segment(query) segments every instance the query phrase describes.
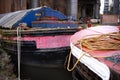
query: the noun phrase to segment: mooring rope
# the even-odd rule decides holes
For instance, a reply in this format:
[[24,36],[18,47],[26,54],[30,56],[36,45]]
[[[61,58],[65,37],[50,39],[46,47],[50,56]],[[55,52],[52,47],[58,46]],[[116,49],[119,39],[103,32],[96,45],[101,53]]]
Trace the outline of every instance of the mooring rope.
[[[91,51],[96,50],[110,50],[108,49],[113,50],[119,50],[120,48],[120,33],[119,32],[117,33],[112,33],[99,35],[96,37],[87,38],[77,41],[79,42],[75,45],[78,46],[79,44],[79,48],[82,50],[84,50],[82,48],[84,47],[82,46],[89,48],[90,49],[88,53]],[[68,67],[70,67],[70,63],[72,52],[73,51],[71,51],[70,51],[68,59],[67,70],[69,71],[73,71],[73,70],[77,65],[79,61],[80,61],[83,56],[88,56],[86,54],[87,52],[82,51],[82,55],[81,55],[77,61],[75,63],[71,69]],[[105,45],[105,47],[100,47],[104,45]],[[71,47],[71,50],[74,48],[72,47]],[[112,44],[110,45],[108,45],[108,44]],[[106,46],[106,42],[107,44]]]
[[19,26],[17,29],[17,47],[18,59],[18,80],[22,80],[20,78],[20,70],[21,72],[20,68],[20,64],[21,52],[21,28]]
[[[69,71],[73,71],[74,70],[81,59],[82,58],[88,53],[82,51],[81,54],[82,54],[79,58],[78,60],[77,58],[77,60],[71,69],[70,68],[70,64],[72,52],[72,49],[75,47],[73,46],[72,45],[71,50],[69,54],[68,59],[67,70]],[[80,43],[81,51],[82,49],[82,44]]]
[[91,50],[119,50],[120,48],[120,33],[118,32],[119,33],[115,32],[117,33],[112,33],[99,35],[96,37],[92,37],[83,39],[78,41],[78,43],[80,42],[83,44],[81,45]]

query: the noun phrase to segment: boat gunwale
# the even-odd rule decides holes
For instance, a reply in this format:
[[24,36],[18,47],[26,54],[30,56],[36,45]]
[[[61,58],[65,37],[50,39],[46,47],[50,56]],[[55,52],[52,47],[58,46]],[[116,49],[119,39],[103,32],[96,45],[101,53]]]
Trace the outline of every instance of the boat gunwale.
[[[34,29],[22,30],[21,29],[21,34],[24,35],[39,35],[37,34],[42,35],[55,35],[60,34],[58,35],[63,34],[72,34],[79,30],[78,28],[56,28],[58,29],[54,28],[50,28],[42,29],[36,29],[38,28]],[[17,34],[17,30],[8,30],[2,29],[0,30],[2,35],[5,36],[16,36]]]

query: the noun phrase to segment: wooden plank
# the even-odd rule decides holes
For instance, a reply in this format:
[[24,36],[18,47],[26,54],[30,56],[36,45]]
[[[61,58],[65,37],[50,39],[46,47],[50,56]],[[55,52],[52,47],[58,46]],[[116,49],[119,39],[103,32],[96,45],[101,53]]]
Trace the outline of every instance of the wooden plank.
[[[11,0],[0,0],[0,11],[1,15],[2,13],[6,13],[11,12]],[[9,4],[8,5],[8,3],[9,3]]]
[[22,10],[27,9],[27,0],[21,0],[21,8]]
[[23,9],[27,9],[27,0],[12,0],[12,5],[13,3],[12,7],[12,11],[23,10]]
[[20,10],[20,0],[13,0],[14,6],[14,11]]
[[55,4],[54,8],[59,11],[60,11],[65,14],[67,14],[67,0],[63,0],[59,1],[60,0],[54,0],[54,6]]
[[[12,12],[15,11],[19,10],[28,9],[26,8],[32,4],[29,4],[29,0],[0,0],[0,13]],[[39,3],[40,1],[40,6],[45,6],[45,5],[57,10],[63,12],[61,13],[67,14],[67,7],[66,3],[67,5],[67,0],[59,0],[61,1],[57,0],[40,0]]]
[[49,2],[46,4],[52,8],[54,7],[54,0],[48,0],[47,2]]
[[0,0],[0,14],[4,13],[3,12],[3,3],[4,5],[3,0]]

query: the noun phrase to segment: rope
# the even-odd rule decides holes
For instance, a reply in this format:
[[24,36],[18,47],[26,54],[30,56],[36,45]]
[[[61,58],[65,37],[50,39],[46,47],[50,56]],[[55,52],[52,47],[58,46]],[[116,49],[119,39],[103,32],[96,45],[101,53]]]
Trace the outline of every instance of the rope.
[[20,64],[21,52],[21,28],[18,27],[17,30],[17,45],[18,57],[18,80],[22,80],[20,78]]
[[[80,44],[79,45],[80,49],[83,50],[82,48],[83,46],[88,48],[91,50],[89,52],[95,50],[103,50],[114,49],[112,50],[116,49],[114,50],[119,49],[120,49],[120,41],[119,43],[120,37],[120,33],[111,33],[109,34],[103,34],[97,37],[95,37],[83,39],[79,41],[78,42],[76,45]],[[71,69],[70,68],[70,64],[72,52],[72,51],[71,49],[68,59],[67,70],[69,71],[73,71],[77,65],[78,63],[85,54],[87,57],[86,53],[88,52],[83,52],[80,54],[82,54],[79,58],[75,63]],[[105,43],[112,44],[110,45],[105,45],[105,47],[99,47],[101,46],[105,44]],[[108,37],[111,38],[109,40],[112,40],[114,42],[110,42],[108,41]],[[95,41],[99,41],[97,42],[95,44]],[[94,45],[92,44],[94,41]],[[104,43],[100,43],[103,42],[104,41]],[[74,47],[70,48],[73,49],[73,48]]]
[[81,45],[91,50],[119,50],[120,48],[120,33],[108,33],[110,34],[105,34],[99,35],[96,37],[87,38],[77,41],[83,44]]
[[87,54],[85,53],[83,53],[81,57],[80,55],[80,57],[75,63],[71,69],[70,68],[70,63],[72,51],[71,53],[71,50],[69,56],[68,61],[67,70],[69,71],[73,71],[82,57]]
[[[71,69],[70,68],[70,64],[72,52],[72,51],[71,49],[68,59],[67,70],[69,71],[73,71],[77,65],[78,63],[85,54],[86,56],[86,52],[82,52],[81,54],[82,54],[79,58],[75,63]],[[82,44],[81,46],[81,51],[82,49]],[[73,48],[74,47],[70,48],[73,49]],[[81,44],[81,43],[80,42],[80,44]]]

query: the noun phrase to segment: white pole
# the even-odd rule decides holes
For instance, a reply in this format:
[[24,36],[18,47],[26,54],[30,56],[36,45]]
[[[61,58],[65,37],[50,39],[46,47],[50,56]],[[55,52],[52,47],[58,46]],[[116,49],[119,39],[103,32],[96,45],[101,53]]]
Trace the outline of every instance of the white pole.
[[21,28],[18,27],[17,30],[17,45],[18,57],[18,80],[22,80],[20,78],[20,64],[21,52]]

